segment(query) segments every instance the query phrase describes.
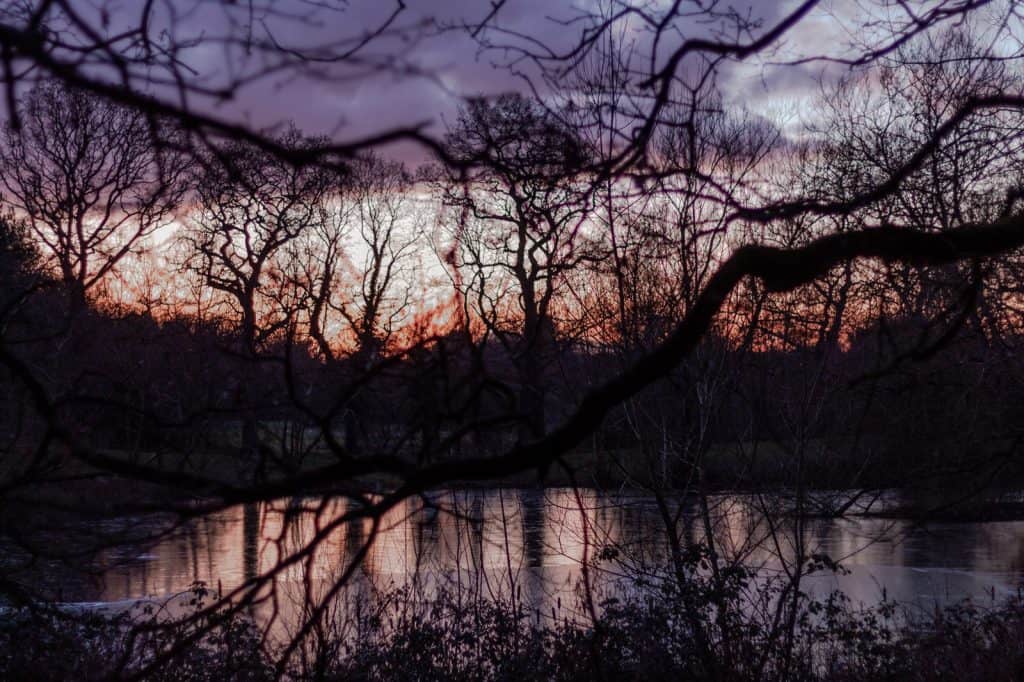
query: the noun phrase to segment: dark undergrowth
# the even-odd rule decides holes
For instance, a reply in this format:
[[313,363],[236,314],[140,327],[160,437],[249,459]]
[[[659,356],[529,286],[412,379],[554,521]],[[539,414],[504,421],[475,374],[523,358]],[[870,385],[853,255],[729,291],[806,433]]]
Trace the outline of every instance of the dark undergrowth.
[[[544,616],[504,602],[444,594],[428,599],[400,589],[384,596],[381,608],[363,609],[340,624],[316,629],[308,644],[285,665],[278,665],[281,649],[269,644],[246,615],[218,612],[184,622],[159,622],[158,615],[105,618],[94,615],[77,616],[36,609],[8,610],[0,626],[0,679],[67,680],[139,678],[157,680],[267,680],[279,678],[337,680],[805,680],[980,681],[1024,679],[1024,602],[1017,598],[984,608],[967,601],[912,618],[891,602],[865,609],[854,607],[837,593],[819,601],[802,597],[789,625],[753,616],[751,611],[699,600],[710,595],[663,587],[625,601],[607,599],[597,606],[598,619]],[[207,595],[199,586],[195,599],[198,606]]]

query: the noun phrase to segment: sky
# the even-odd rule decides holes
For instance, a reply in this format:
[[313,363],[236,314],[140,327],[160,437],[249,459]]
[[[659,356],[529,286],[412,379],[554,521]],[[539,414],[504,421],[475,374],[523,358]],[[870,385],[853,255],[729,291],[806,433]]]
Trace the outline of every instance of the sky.
[[[410,43],[386,38],[365,54],[371,58],[387,55],[396,58],[383,69],[325,67],[325,73],[271,76],[247,86],[236,101],[211,106],[217,115],[259,127],[293,121],[308,134],[325,134],[340,140],[358,138],[395,127],[428,122],[430,132],[439,136],[454,118],[463,97],[525,90],[525,81],[503,65],[513,55],[498,49],[481,51],[479,44],[464,32],[444,32]],[[724,69],[721,84],[728,101],[772,117],[793,119],[807,95],[816,91],[816,79],[823,73],[820,66],[774,68],[762,62]],[[256,19],[286,45],[305,46],[336,43],[380,24],[392,5],[380,0],[351,0],[339,11],[323,10],[303,21],[295,18],[307,4],[300,0],[273,3],[273,10]],[[566,46],[575,40],[582,25],[564,23],[578,12],[580,5],[542,0],[509,0],[494,18],[496,23],[548,46]],[[477,0],[411,1],[395,25],[413,27],[429,17],[443,23],[480,20],[490,11],[490,3]],[[839,37],[834,2],[827,2],[788,38],[785,48],[803,51],[834,48]],[[185,54],[189,65],[205,78],[215,80],[227,73],[228,64],[239,65],[240,55],[206,44]],[[228,21],[223,7],[207,7],[178,21],[181,35],[217,35],[211,27]],[[788,0],[761,0],[732,5],[739,11],[771,24],[797,4]],[[424,149],[407,143],[390,148],[390,154],[413,164],[425,158]],[[692,35],[707,35],[704,26],[691,26]],[[531,74],[530,64],[519,62],[515,68]],[[647,33],[636,32],[634,40],[649,41]],[[274,13],[294,8],[287,18]],[[493,33],[485,36],[496,41],[504,39]],[[522,37],[511,41],[523,45]]]
[[[485,50],[464,30],[437,30],[442,26],[479,21],[492,14],[494,0],[407,0],[387,33],[341,64],[319,61],[262,75],[238,90],[233,100],[200,99],[192,105],[226,120],[261,129],[292,122],[309,135],[327,135],[342,143],[403,126],[428,123],[426,131],[439,138],[454,120],[463,97],[525,90],[525,82],[518,73],[536,75],[529,61],[515,61],[515,53],[493,47]],[[345,47],[385,21],[400,0],[151,0],[69,0],[98,33],[110,35],[138,25],[143,6],[153,6],[152,35],[167,33],[180,49],[176,54],[194,82],[215,87],[234,77],[250,75],[274,65],[270,52],[239,45],[237,40],[252,37],[254,44],[272,39],[276,46],[314,51],[319,55]],[[784,37],[777,52],[721,68],[718,83],[728,104],[762,115],[789,134],[799,129],[822,80],[832,79],[844,69],[821,62],[781,66],[772,62],[821,54],[842,55],[866,35],[859,29],[865,17],[899,5],[885,0],[823,0]],[[571,19],[623,0],[506,0],[491,17],[490,29],[477,37],[487,42],[564,48],[575,43],[586,24]],[[801,0],[720,0],[718,5],[770,27],[796,8]],[[706,20],[678,19],[661,46],[657,64],[684,38],[713,37]],[[414,164],[429,158],[425,149],[408,142],[389,149],[389,155]],[[640,45],[639,54],[648,52],[652,37],[633,19],[626,36]],[[630,0],[657,13],[669,0]],[[698,7],[697,0],[685,0],[681,7]],[[495,26],[517,34],[513,37],[494,31]],[[917,8],[939,0],[917,0]],[[226,36],[235,43],[225,48]]]

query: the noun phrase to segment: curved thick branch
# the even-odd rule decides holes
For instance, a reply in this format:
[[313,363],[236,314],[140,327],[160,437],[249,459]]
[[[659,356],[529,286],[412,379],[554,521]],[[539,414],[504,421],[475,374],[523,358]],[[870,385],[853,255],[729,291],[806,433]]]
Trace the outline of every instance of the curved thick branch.
[[575,413],[549,435],[535,442],[516,447],[497,457],[445,462],[423,469],[409,477],[396,495],[405,496],[455,480],[488,480],[535,468],[543,470],[558,458],[584,442],[613,408],[664,376],[684,360],[710,329],[716,316],[737,286],[747,277],[756,277],[772,292],[788,291],[816,280],[838,264],[857,259],[872,258],[887,262],[907,262],[920,265],[940,265],[958,261],[996,256],[1024,246],[1024,216],[1013,216],[997,223],[970,226],[948,233],[927,233],[892,227],[875,228],[822,237],[804,246],[790,249],[756,245],[745,246],[734,252],[713,275],[689,312],[663,343],[628,370],[612,379],[586,396]]
[[49,422],[55,438],[70,447],[74,457],[90,464],[121,475],[220,498],[220,505],[270,499],[307,490],[311,484],[322,490],[333,489],[363,475],[386,472],[400,477],[403,483],[366,512],[366,517],[381,513],[411,495],[455,481],[490,480],[533,469],[545,470],[550,464],[587,440],[611,410],[670,372],[700,343],[734,289],[747,277],[757,277],[770,292],[784,292],[812,282],[840,263],[870,257],[886,262],[906,262],[924,266],[997,256],[1024,246],[1024,216],[1015,216],[990,224],[968,226],[948,233],[927,233],[892,227],[873,228],[822,237],[804,246],[790,249],[750,244],[735,251],[712,276],[686,316],[662,344],[624,372],[588,394],[571,417],[542,439],[515,447],[500,456],[444,461],[417,470],[393,457],[365,457],[304,472],[283,479],[242,488],[179,472],[166,472],[117,459],[81,446],[59,423],[48,395],[29,370],[0,344],[0,362],[25,383],[38,411]]

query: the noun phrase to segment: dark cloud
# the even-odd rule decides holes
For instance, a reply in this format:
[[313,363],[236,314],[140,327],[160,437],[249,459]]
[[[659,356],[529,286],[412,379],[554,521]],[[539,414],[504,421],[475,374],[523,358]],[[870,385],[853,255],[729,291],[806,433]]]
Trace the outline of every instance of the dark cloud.
[[[361,54],[362,60],[354,65],[316,66],[306,72],[289,71],[281,76],[263,78],[245,87],[235,101],[208,106],[221,117],[244,121],[256,127],[269,127],[292,121],[309,134],[323,134],[342,139],[355,139],[398,127],[428,122],[431,134],[443,134],[445,120],[451,120],[463,97],[523,89],[523,81],[500,64],[512,55],[499,50],[481,54],[479,44],[464,32],[420,28],[428,19],[437,27],[482,20],[490,6],[469,0],[454,2],[411,2],[394,25],[408,28],[409,42],[393,37],[384,37]],[[261,23],[284,45],[304,47],[337,44],[381,24],[393,6],[388,2],[356,0],[338,9],[315,8],[300,0],[275,2]],[[566,43],[567,28],[550,19],[552,7],[541,0],[511,0],[498,16],[502,26],[548,44]],[[259,69],[260,61],[206,43],[191,50],[185,55],[189,65],[212,82],[238,68]],[[231,19],[243,20],[229,8],[211,6],[190,15],[178,27],[179,35],[219,35],[230,30]],[[424,151],[409,145],[397,145],[398,154],[410,160],[421,160]],[[488,35],[495,41],[507,40],[503,35]]]
[[[435,27],[479,21],[490,13],[491,3],[478,0],[410,0],[393,27],[409,29],[372,43],[354,64],[314,64],[302,71],[289,70],[259,78],[240,89],[235,100],[224,102],[195,100],[192,104],[227,119],[262,128],[293,122],[309,134],[328,135],[339,140],[357,139],[395,128],[426,122],[430,134],[443,135],[445,121],[453,120],[463,97],[525,89],[524,81],[507,67],[517,53],[500,49],[502,45],[542,44],[559,50],[573,45],[584,25],[568,22],[573,17],[600,4],[599,0],[553,3],[548,0],[507,0],[494,21],[508,33],[491,30],[480,36],[492,46],[487,50],[463,31],[435,31]],[[160,3],[164,23],[178,40],[196,39],[196,44],[180,55],[206,84],[217,84],[238,73],[256,73],[271,64],[261,52],[224,47],[217,38],[229,35],[244,37],[251,24],[256,42],[271,34],[280,45],[303,48],[343,46],[383,23],[395,5],[387,0],[255,0],[251,3],[227,3],[217,0]],[[725,67],[719,80],[728,101],[763,110],[780,98],[799,97],[815,88],[815,67],[781,68],[762,63]],[[827,47],[833,39],[828,12],[815,14],[788,36],[785,47],[803,52]],[[739,13],[772,25],[796,6],[796,0],[761,0],[730,5]],[[660,61],[685,37],[708,36],[708,24],[693,20],[662,42]],[[403,143],[392,148],[391,153],[414,163],[425,158],[424,149]],[[634,22],[630,36],[646,59],[652,37]],[[112,30],[135,19],[135,4],[129,1],[120,7]],[[514,62],[515,69],[531,74],[530,62]],[[167,13],[172,6],[178,14],[172,19]]]

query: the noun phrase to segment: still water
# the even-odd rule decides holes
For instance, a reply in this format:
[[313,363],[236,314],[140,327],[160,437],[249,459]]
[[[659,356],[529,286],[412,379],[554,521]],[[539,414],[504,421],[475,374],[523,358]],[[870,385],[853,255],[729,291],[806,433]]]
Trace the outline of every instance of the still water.
[[[370,520],[335,522],[349,508],[344,500],[295,499],[235,507],[185,524],[155,541],[100,550],[92,558],[90,572],[55,571],[43,577],[64,603],[99,604],[175,595],[199,580],[225,593],[279,566],[260,594],[274,593],[276,603],[299,603],[304,595],[324,594],[362,551],[345,588],[383,591],[417,581],[492,596],[514,594],[544,613],[571,603],[585,563],[594,582],[606,590],[663,566],[668,553],[664,520],[653,497],[555,488],[446,491],[407,501],[384,517],[375,536]],[[699,541],[710,530],[721,553],[767,574],[782,568],[797,552],[826,554],[849,572],[823,574],[809,580],[807,589],[817,593],[839,588],[856,603],[872,604],[884,596],[925,607],[966,597],[988,600],[1016,594],[1024,574],[1024,521],[916,524],[908,520],[860,516],[838,519],[773,513],[768,524],[764,511],[777,509],[780,502],[750,495],[722,495],[712,498],[705,516],[694,499],[670,502],[669,514],[678,516],[677,534],[684,543]],[[166,520],[139,518],[119,521],[139,529],[163,529]],[[319,537],[313,552],[295,554]],[[295,560],[280,568],[282,558]]]

